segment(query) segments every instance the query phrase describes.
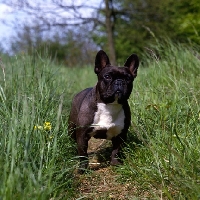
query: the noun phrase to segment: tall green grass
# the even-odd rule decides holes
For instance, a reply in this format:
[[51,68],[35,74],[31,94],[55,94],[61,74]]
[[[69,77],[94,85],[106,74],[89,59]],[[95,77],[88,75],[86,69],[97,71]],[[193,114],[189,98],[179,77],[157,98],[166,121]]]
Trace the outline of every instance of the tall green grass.
[[[9,59],[2,58],[5,69],[5,77],[2,69],[0,75],[0,199],[71,199],[77,194],[76,182],[73,172],[77,165],[78,160],[76,156],[75,147],[67,133],[67,122],[72,96],[77,92],[87,87],[93,86],[96,81],[96,76],[93,72],[93,68],[87,67],[67,68],[56,64],[48,58],[43,58],[38,55],[20,55]],[[128,182],[138,188],[134,196],[126,197],[130,199],[141,198],[192,199],[200,199],[200,109],[199,105],[200,97],[200,62],[197,50],[168,42],[157,46],[150,50],[151,56],[141,56],[142,63],[135,81],[132,95],[129,101],[132,113],[132,125],[130,129],[126,150],[126,158],[123,165],[114,169],[121,177],[118,181]]]
[[0,199],[48,199],[52,197],[63,196],[67,198],[72,195],[74,188],[71,187],[73,173],[72,173],[76,160],[74,157],[74,148],[67,134],[67,119],[70,101],[73,91],[71,85],[70,77],[67,73],[63,75],[63,69],[51,62],[50,59],[42,58],[38,55],[37,59],[24,55],[11,58],[9,62],[4,63],[5,71],[5,81],[1,78],[0,91],[0,183]]
[[132,112],[132,119],[133,125],[130,131],[128,145],[126,150],[127,158],[124,166],[117,169],[122,175],[122,181],[129,181],[139,187],[136,196],[148,195],[150,198],[187,199],[200,199],[200,62],[198,53],[189,47],[189,49],[180,45],[173,45],[170,43],[165,46],[157,44],[157,51],[160,55],[160,59],[153,50],[151,56],[146,62],[147,66],[144,68],[140,68],[130,103]]

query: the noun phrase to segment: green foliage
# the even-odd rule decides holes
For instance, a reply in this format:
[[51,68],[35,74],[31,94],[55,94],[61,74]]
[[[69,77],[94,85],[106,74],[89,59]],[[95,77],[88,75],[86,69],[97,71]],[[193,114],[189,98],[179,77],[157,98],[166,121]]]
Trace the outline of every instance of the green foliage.
[[[91,64],[94,62],[90,58],[95,56],[95,52],[100,48],[111,54],[109,58],[114,58],[113,54],[116,54],[118,64],[123,64],[125,58],[129,56],[132,53],[143,54],[152,43],[156,44],[157,40],[162,41],[166,37],[175,42],[179,42],[188,44],[200,44],[200,0],[194,0],[189,1],[185,0],[167,0],[163,1],[159,0],[123,0],[107,0],[109,5],[109,10],[106,11],[105,1],[100,5],[102,6],[94,10],[93,17],[85,18],[84,24],[77,26],[69,27],[64,21],[68,19],[59,20],[64,24],[55,24],[54,20],[48,23],[47,22],[48,32],[46,31],[45,23],[41,25],[41,21],[35,21],[33,26],[25,25],[17,31],[17,36],[12,39],[12,53],[27,52],[32,55],[34,51],[40,52],[42,54],[49,53],[50,57],[59,63],[72,67],[83,64]],[[110,13],[110,18],[111,24],[106,26],[106,13]],[[59,1],[55,1],[55,10],[59,11]],[[77,14],[75,18],[82,21],[81,14]],[[70,8],[64,6],[63,8],[70,12]],[[113,35],[114,46],[112,40],[107,40]],[[109,52],[111,47],[116,50]],[[3,51],[2,47],[0,45],[0,51]],[[59,26],[58,30],[54,25]],[[44,16],[44,21],[46,21],[46,17]],[[81,6],[76,9],[78,11]],[[40,14],[37,12],[36,16]],[[82,8],[84,10],[84,4]],[[27,8],[25,5],[25,11]],[[60,17],[58,13],[57,17]],[[32,11],[34,12],[34,7]]]
[[29,51],[29,54],[32,55],[33,51],[39,52],[40,54],[45,56],[48,53],[56,62],[61,63],[69,67],[74,67],[89,64],[93,63],[92,62],[91,57],[94,57],[94,48],[88,40],[82,35],[84,34],[78,34],[72,31],[70,31],[65,35],[61,37],[55,37],[55,39],[54,40],[50,39],[45,41],[45,40],[41,41],[39,44],[38,43],[34,49],[32,47]]
[[95,56],[94,51],[96,54],[96,47],[93,42],[89,39],[88,32],[86,27],[79,27],[79,31],[75,30],[67,30],[69,31],[62,30],[62,34],[59,32],[52,33],[52,36],[42,37],[41,31],[42,33],[41,27],[32,28],[25,26],[21,31],[20,29],[16,38],[12,39],[12,52],[17,54],[23,52],[27,53],[32,56],[39,53],[40,55],[45,57],[47,55],[55,62],[59,64],[63,64],[69,67],[73,67],[83,65],[90,64],[94,61],[90,58]]
[[200,2],[197,0],[188,1],[184,0],[182,0],[180,1],[172,2],[171,15],[172,13],[173,18],[171,18],[172,25],[176,27],[175,34],[176,32],[176,37],[179,38],[179,41],[184,41],[188,40],[189,42],[193,42],[199,44],[200,44]]
[[[113,8],[114,22],[113,21],[114,29],[114,35],[116,54],[117,59],[118,63],[123,64],[124,62],[124,58],[128,57],[132,53],[143,54],[146,50],[145,48],[150,46],[152,43],[156,44],[157,40],[163,40],[167,37],[176,42],[200,44],[200,40],[199,36],[200,32],[200,4],[198,0],[189,1],[183,0],[177,1],[167,0],[163,1],[155,0],[134,0],[136,1],[128,0],[121,1],[117,0],[112,1]],[[94,37],[94,41],[98,43],[104,50],[108,49],[108,46],[105,27],[99,24],[99,28],[96,33],[99,37]],[[102,17],[105,17],[105,13],[101,11]]]

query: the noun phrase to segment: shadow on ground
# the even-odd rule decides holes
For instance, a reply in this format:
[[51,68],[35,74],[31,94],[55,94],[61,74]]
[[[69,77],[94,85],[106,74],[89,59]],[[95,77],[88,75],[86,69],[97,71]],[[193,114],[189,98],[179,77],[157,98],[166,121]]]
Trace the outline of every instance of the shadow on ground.
[[108,167],[110,164],[110,157],[112,150],[112,145],[111,141],[107,140],[106,140],[91,138],[89,142],[88,152],[89,158],[89,163],[90,169],[94,170],[98,170],[102,168]]

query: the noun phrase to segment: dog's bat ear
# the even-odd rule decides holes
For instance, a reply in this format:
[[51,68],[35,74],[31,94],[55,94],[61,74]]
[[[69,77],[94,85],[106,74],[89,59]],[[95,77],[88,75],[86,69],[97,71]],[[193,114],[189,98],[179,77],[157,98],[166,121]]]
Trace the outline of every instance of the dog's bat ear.
[[100,50],[97,54],[95,60],[95,68],[94,70],[97,75],[102,69],[108,65],[110,65],[109,57],[107,55],[103,50]]
[[126,67],[128,67],[133,76],[136,77],[137,75],[137,70],[139,66],[139,59],[137,55],[136,54],[132,54],[126,61],[124,65]]

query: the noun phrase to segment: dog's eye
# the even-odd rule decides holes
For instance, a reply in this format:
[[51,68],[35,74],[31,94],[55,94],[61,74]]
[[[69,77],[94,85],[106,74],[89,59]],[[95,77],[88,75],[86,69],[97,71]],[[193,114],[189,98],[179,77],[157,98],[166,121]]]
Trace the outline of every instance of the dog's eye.
[[111,78],[111,76],[107,74],[103,77],[107,80],[110,80]]

